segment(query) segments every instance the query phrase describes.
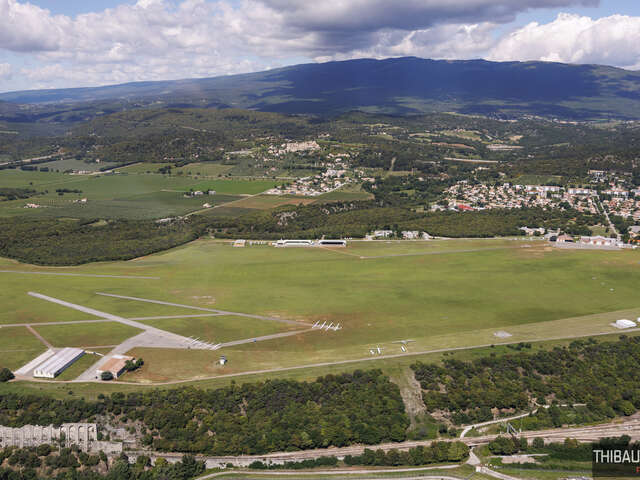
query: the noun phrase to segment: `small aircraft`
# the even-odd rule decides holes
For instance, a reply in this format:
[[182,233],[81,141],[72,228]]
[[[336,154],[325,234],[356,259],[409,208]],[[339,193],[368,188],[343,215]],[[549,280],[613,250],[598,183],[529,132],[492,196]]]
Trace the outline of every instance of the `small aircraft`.
[[397,343],[405,345],[405,346],[411,343],[416,341],[411,339],[407,339],[405,340],[400,340],[392,342],[390,343]]

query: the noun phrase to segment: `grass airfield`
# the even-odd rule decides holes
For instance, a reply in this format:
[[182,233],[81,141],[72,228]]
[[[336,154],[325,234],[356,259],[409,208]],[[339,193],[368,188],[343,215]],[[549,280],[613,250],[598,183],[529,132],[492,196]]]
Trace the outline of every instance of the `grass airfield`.
[[[640,252],[632,251],[558,250],[538,240],[489,239],[485,240],[440,240],[424,242],[353,242],[345,249],[277,249],[269,246],[231,247],[227,241],[202,240],[162,253],[134,260],[58,268],[35,267],[0,258],[0,270],[18,272],[74,273],[84,275],[113,275],[119,278],[18,273],[0,273],[6,286],[0,293],[0,325],[28,324],[55,346],[99,346],[116,344],[139,330],[110,322],[39,326],[33,324],[96,319],[90,315],[26,295],[32,291],[127,318],[185,336],[196,336],[210,342],[225,342],[301,330],[300,326],[234,315],[190,316],[204,311],[95,295],[99,292],[171,302],[184,305],[314,323],[341,323],[341,331],[303,331],[295,335],[208,350],[136,348],[131,352],[145,359],[144,368],[123,377],[123,381],[143,384],[201,379],[218,376],[349,361],[355,366],[377,367],[393,360],[385,357],[405,354],[395,341],[412,338],[407,354],[524,341],[548,340],[620,332],[609,325],[613,320],[640,317]],[[14,369],[46,348],[24,327],[0,327],[0,358]],[[223,367],[216,364],[221,353],[230,361]],[[379,345],[384,359],[368,351]],[[507,331],[512,337],[497,338],[496,331]],[[313,371],[331,371],[331,366],[321,365]]]

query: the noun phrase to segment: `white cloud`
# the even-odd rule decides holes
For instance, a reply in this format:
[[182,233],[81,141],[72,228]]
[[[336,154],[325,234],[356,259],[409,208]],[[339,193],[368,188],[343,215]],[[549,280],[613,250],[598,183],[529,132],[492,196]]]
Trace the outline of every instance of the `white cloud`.
[[395,30],[378,32],[371,37],[371,44],[364,48],[331,55],[314,57],[317,61],[340,60],[365,57],[370,58],[379,58],[409,56],[438,59],[464,59],[481,57],[494,43],[493,30],[497,25],[488,22],[479,24],[445,25],[405,32]]
[[571,63],[593,63],[619,66],[625,68],[640,68],[640,17],[633,17],[622,15],[614,15],[595,20],[588,17],[561,13],[554,21],[546,24],[531,23],[505,36],[490,51],[489,58],[496,61],[513,60],[538,60]]
[[0,63],[0,79],[4,78],[8,78],[11,76],[12,68],[10,64],[6,63]]
[[414,55],[423,57],[446,58],[538,59],[570,61],[596,61],[626,66],[637,64],[638,18],[615,16],[600,20],[564,15],[547,25],[531,24],[498,40],[494,38],[497,25],[513,20],[517,13],[536,8],[599,4],[599,0],[361,0],[238,0],[140,0],[97,12],[74,16],[54,15],[45,9],[15,0],[0,0],[0,50],[15,52],[22,60],[20,69],[14,66],[11,84],[6,77],[0,82],[0,90],[40,87],[99,85],[119,82],[213,76],[266,69],[302,59],[318,60]]

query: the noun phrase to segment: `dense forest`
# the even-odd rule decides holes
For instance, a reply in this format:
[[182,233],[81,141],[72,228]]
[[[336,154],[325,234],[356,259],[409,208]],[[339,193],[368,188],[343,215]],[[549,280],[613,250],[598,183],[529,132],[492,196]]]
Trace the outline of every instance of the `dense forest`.
[[406,208],[381,206],[373,202],[357,202],[353,203],[335,203],[327,205],[314,205],[281,207],[272,211],[262,211],[231,219],[218,219],[211,222],[210,228],[214,230],[218,237],[279,238],[283,236],[303,238],[318,238],[323,235],[338,237],[364,237],[367,233],[377,229],[388,229],[398,232],[405,230],[420,230],[436,236],[451,237],[487,237],[517,235],[521,234],[520,227],[525,226],[534,227],[559,228],[573,234],[588,234],[588,226],[596,220],[590,216],[573,210],[530,208],[501,210],[497,209],[472,212],[441,212],[419,213]]
[[558,422],[572,420],[576,423],[586,420],[601,420],[619,415],[630,415],[640,409],[640,374],[636,366],[640,360],[640,337],[621,337],[620,341],[598,343],[594,339],[573,341],[569,346],[531,353],[522,351],[504,356],[493,355],[466,362],[453,359],[445,359],[443,365],[416,363],[411,366],[423,390],[423,399],[428,412],[438,412],[447,416],[456,424],[466,424],[492,419],[494,408],[503,413],[533,409],[537,405],[543,406],[556,404],[583,404],[580,410],[565,412],[552,406],[548,412],[538,414],[537,419],[525,420],[534,426],[559,426]]
[[203,231],[203,226],[194,221],[184,220],[177,220],[166,222],[119,220],[111,221],[58,219],[41,219],[18,217],[0,218],[0,256],[12,258],[33,264],[54,265],[68,265],[99,261],[125,260],[165,250],[196,239]]
[[522,226],[561,229],[571,234],[589,234],[588,226],[598,221],[592,216],[572,210],[531,208],[469,212],[444,212],[418,213],[406,208],[380,206],[374,202],[337,203],[323,205],[285,206],[271,210],[251,212],[237,217],[206,217],[197,215],[165,222],[121,220],[99,221],[95,219],[83,220],[61,219],[41,219],[18,217],[0,218],[0,255],[33,264],[52,265],[71,265],[97,261],[126,260],[168,249],[188,242],[208,233],[221,238],[239,238],[258,239],[342,237],[361,238],[375,229],[390,229],[398,233],[404,230],[420,230],[436,236],[451,237],[487,237],[520,235]]
[[127,394],[115,393],[96,402],[80,400],[55,400],[40,396],[3,395],[0,399],[0,424],[7,426],[34,424],[44,425],[91,420],[106,415],[119,424],[139,425],[143,431],[142,444],[159,451],[202,453],[217,455],[259,454],[274,451],[295,450],[355,444],[375,444],[383,442],[405,440],[409,423],[398,387],[377,370],[321,377],[312,383],[277,380],[211,390],[188,388]]

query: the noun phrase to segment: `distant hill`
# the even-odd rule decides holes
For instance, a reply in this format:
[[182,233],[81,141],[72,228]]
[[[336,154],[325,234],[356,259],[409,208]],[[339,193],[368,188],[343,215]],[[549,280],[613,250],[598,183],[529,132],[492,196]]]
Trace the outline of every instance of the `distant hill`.
[[117,102],[117,110],[146,106],[151,104],[178,107],[233,107],[278,112],[330,115],[354,110],[398,114],[406,114],[442,111],[514,117],[527,114],[558,117],[568,119],[594,119],[607,118],[640,119],[640,73],[599,65],[573,65],[543,62],[490,62],[482,60],[458,61],[440,61],[406,57],[382,60],[367,59],[298,65],[263,72],[222,77],[154,82],[141,82],[103,87],[25,91],[0,94],[0,101],[22,104],[48,104],[58,113],[78,107],[60,108],[60,104],[83,103],[83,116],[91,102],[100,102],[103,110],[106,102]]

